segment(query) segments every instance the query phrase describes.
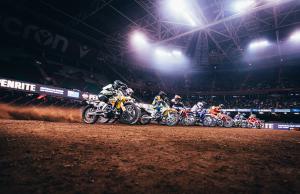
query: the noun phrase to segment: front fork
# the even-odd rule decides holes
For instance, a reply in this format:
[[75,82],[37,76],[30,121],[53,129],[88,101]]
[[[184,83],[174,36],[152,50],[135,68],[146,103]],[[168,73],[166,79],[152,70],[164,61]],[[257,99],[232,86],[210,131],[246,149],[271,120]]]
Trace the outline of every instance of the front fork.
[[126,110],[126,109],[123,102],[120,102],[120,107],[124,113]]

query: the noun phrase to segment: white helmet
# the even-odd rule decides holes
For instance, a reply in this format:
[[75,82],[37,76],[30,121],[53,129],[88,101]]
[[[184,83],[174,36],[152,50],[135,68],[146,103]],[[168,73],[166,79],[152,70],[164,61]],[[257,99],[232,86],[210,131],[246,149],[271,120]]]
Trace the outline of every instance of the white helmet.
[[200,109],[201,108],[204,106],[203,102],[198,102],[197,105]]
[[131,88],[127,88],[126,90],[126,94],[129,96],[131,96],[134,92]]

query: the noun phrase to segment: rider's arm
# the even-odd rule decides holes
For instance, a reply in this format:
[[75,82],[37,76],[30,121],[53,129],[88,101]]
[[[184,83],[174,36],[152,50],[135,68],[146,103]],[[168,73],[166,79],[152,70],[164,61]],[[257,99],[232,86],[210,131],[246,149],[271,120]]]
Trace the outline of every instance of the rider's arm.
[[110,84],[102,88],[102,91],[100,93],[104,95],[113,95],[114,94],[114,90],[112,84]]
[[185,106],[183,102],[179,102],[179,105],[184,108],[185,108]]
[[159,100],[159,96],[156,96],[153,101],[152,104],[153,106],[156,105]]
[[191,110],[193,112],[197,112],[198,107],[196,106],[198,105],[194,105]]

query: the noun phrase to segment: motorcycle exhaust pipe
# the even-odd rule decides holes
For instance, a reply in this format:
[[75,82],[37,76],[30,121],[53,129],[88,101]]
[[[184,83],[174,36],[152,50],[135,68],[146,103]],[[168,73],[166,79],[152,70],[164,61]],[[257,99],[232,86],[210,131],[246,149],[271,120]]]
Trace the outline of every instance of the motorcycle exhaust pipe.
[[93,113],[88,113],[88,115],[93,116],[106,116],[104,115],[106,114],[102,113],[97,112],[99,113],[95,112]]
[[148,116],[144,116],[141,118],[148,119],[152,119],[154,117]]

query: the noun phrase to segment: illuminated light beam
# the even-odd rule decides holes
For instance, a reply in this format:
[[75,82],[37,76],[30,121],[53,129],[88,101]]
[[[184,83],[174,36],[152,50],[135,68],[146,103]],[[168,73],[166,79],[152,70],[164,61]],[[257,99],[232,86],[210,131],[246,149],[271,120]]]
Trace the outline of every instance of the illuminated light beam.
[[268,2],[276,2],[281,0],[265,0]]
[[140,32],[137,31],[133,33],[132,38],[133,42],[136,43],[141,44],[145,44],[147,42],[146,37],[145,35]]
[[167,56],[168,54],[169,53],[165,50],[161,48],[156,48],[155,50],[155,54],[158,56]]
[[162,47],[157,47],[153,53],[153,60],[152,62],[154,67],[159,70],[166,73],[180,72],[184,70],[187,70],[189,61],[180,50],[176,49],[171,50],[171,49],[166,48]]
[[170,2],[170,6],[173,11],[179,13],[183,13],[181,12],[187,11],[187,7],[186,3],[182,0],[171,0]]
[[140,48],[145,48],[149,46],[148,40],[146,36],[141,32],[137,31],[135,31],[131,36],[131,41],[134,46]]
[[238,0],[240,1],[235,1],[233,5],[233,10],[236,12],[243,12],[248,11],[246,10],[252,7],[255,6],[255,1],[253,0]]
[[182,52],[178,50],[173,50],[172,52],[173,56],[178,57],[182,57]]
[[160,48],[156,48],[155,51],[155,55],[159,56],[160,57],[174,57],[178,58],[183,57],[183,55],[181,51],[179,50],[175,50],[169,51],[165,49],[158,47]]
[[294,33],[290,36],[290,41],[300,42],[300,31],[298,31]]
[[256,12],[268,9],[272,7],[282,5],[288,3],[296,1],[294,0],[286,0],[284,1],[277,1],[279,2],[275,4],[272,2],[252,8],[251,8],[246,12],[242,13],[240,12],[235,14],[231,16],[226,17],[220,20],[207,24],[199,26],[187,32],[182,33],[167,39],[161,41],[156,43],[155,45],[159,45],[163,43],[169,42],[177,39],[191,34],[199,31],[204,30],[222,23],[226,22],[242,17],[242,16],[252,14]]
[[185,12],[184,14],[183,12],[183,17],[188,21],[190,25],[194,27],[198,25],[197,24],[195,20],[194,20],[190,14]]
[[193,27],[197,26],[196,18],[194,17],[193,16],[192,12],[188,5],[185,3],[188,1],[180,0],[170,0],[169,3],[170,10],[172,10],[176,15],[180,15],[185,21],[189,23],[189,25],[193,26]]
[[266,40],[259,40],[255,41],[251,43],[250,42],[249,48],[255,50],[253,49],[258,49],[268,47],[270,44],[270,42]]

